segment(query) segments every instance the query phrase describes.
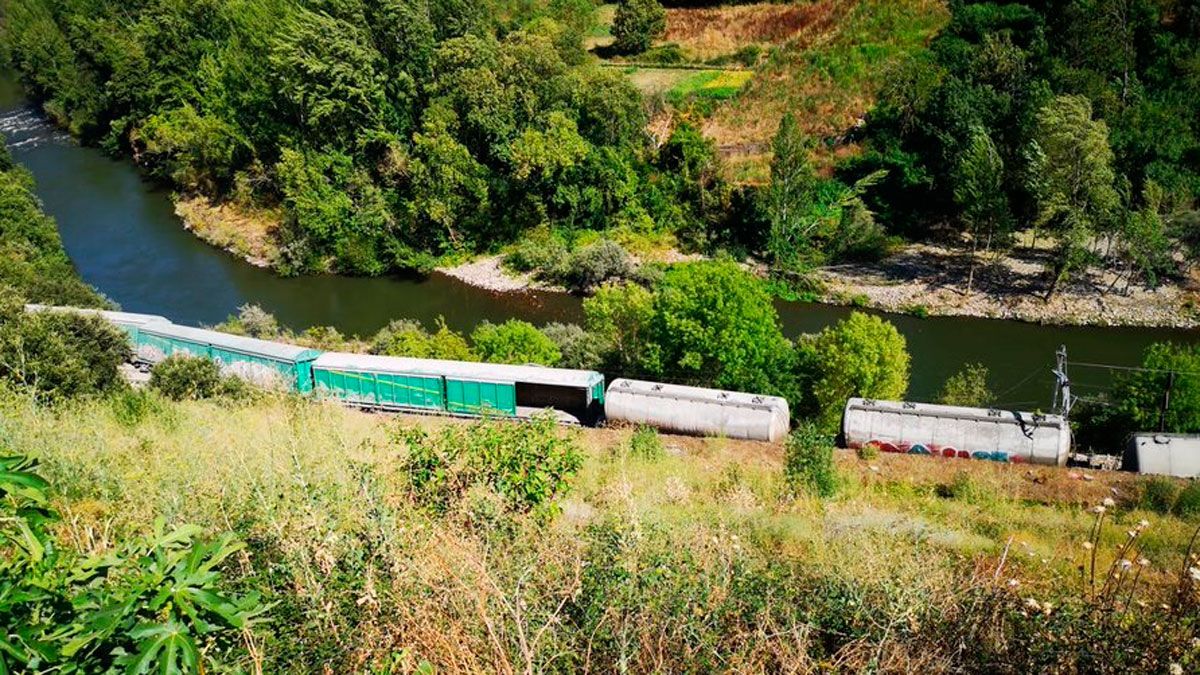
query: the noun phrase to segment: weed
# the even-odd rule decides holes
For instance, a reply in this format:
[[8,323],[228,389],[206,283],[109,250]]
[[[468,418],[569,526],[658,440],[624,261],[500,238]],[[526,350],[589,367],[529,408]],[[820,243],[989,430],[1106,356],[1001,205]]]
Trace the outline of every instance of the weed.
[[1156,476],[1145,481],[1142,486],[1142,492],[1140,496],[1140,503],[1143,508],[1161,514],[1168,514],[1173,510],[1180,496],[1180,489],[1173,479]]
[[665,449],[657,430],[649,426],[641,425],[634,432],[629,441],[629,455],[639,459],[653,461],[660,459],[665,455]]
[[1174,513],[1185,518],[1193,518],[1200,517],[1200,481],[1193,480],[1181,491],[1175,501],[1173,508]]
[[832,437],[822,432],[813,424],[805,423],[792,432],[787,439],[785,451],[785,475],[789,484],[795,489],[807,490],[820,497],[831,497],[837,492],[837,477],[833,462],[834,443]]
[[862,460],[873,460],[878,458],[880,453],[878,446],[872,443],[868,443],[857,448],[855,452],[857,457]]

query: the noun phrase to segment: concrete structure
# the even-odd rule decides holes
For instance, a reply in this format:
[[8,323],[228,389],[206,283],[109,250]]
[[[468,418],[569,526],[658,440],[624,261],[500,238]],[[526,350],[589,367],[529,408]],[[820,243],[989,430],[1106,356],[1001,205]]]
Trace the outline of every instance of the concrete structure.
[[1146,474],[1155,474],[1189,478],[1200,477],[1200,435],[1154,433],[1147,432],[1135,434],[1130,438],[1125,457],[1124,468]]
[[671,433],[717,436],[774,442],[782,439],[789,431],[790,415],[787,401],[778,397],[624,379],[617,379],[610,384],[605,401],[606,416],[609,420],[649,425]]
[[846,405],[843,421],[843,435],[846,446],[855,449],[869,445],[877,446],[880,451],[1065,466],[1071,443],[1069,424],[1062,416],[1000,410],[851,398]]

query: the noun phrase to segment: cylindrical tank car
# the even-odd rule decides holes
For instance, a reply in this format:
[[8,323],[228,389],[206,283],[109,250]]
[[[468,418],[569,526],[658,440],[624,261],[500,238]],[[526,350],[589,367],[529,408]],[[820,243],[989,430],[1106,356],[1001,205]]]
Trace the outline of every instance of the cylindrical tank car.
[[843,419],[844,445],[853,449],[873,445],[886,452],[917,454],[1063,466],[1067,463],[1071,441],[1069,425],[1062,416],[1001,410],[852,398],[847,403]]
[[778,397],[624,379],[616,379],[608,388],[605,403],[605,413],[609,420],[649,425],[671,433],[718,436],[775,442],[783,438],[789,431],[790,416],[787,401]]

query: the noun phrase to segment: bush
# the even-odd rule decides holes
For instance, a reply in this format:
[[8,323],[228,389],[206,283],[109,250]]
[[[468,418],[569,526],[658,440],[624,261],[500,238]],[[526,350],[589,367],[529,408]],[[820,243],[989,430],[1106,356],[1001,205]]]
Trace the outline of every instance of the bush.
[[259,306],[254,304],[245,304],[239,308],[238,320],[248,336],[263,339],[271,339],[277,337],[280,332],[280,327],[276,317]]
[[937,399],[940,404],[971,407],[988,407],[994,402],[994,396],[988,386],[989,370],[981,364],[967,364],[962,370],[947,379]]
[[467,426],[458,425],[445,428],[433,435],[419,428],[401,428],[395,436],[409,448],[402,465],[414,497],[419,503],[443,512],[453,503],[457,502],[473,487],[484,486],[501,495],[510,509],[523,512],[546,506],[568,489],[570,479],[582,465],[582,455],[574,437],[563,434],[552,415],[540,415],[528,423],[514,424],[503,422],[483,421]]
[[657,430],[650,426],[639,425],[631,437],[629,443],[629,454],[636,458],[647,460],[657,460],[665,454],[664,446]]
[[428,333],[419,322],[411,320],[397,320],[380,330],[373,339],[370,351],[373,354],[402,357],[442,359],[464,361],[480,361],[479,356],[471,349],[463,335],[450,329],[440,317],[438,330],[432,334]]
[[833,461],[834,443],[831,436],[822,432],[815,424],[804,423],[792,432],[786,441],[785,454],[785,478],[792,489],[808,491],[818,497],[827,498],[833,496],[837,490],[837,478]]
[[99,317],[70,313],[49,312],[27,313],[18,308],[0,315],[0,377],[28,389],[40,400],[51,402],[77,397],[103,394],[126,386],[118,368],[130,359],[131,353],[127,335]]
[[838,427],[847,398],[856,397],[887,399],[902,399],[907,391],[910,359],[905,340],[894,325],[875,316],[854,312],[849,318],[825,329],[816,336],[803,339],[799,345],[800,374],[803,398],[800,409],[817,418],[821,428],[830,431]]
[[1200,481],[1196,480],[1192,480],[1179,494],[1174,505],[1174,512],[1178,515],[1186,518],[1200,516]]
[[126,389],[113,395],[110,400],[110,405],[115,419],[125,427],[134,427],[150,417],[159,415],[164,412],[164,407],[160,399],[147,390]]
[[549,323],[540,331],[557,346],[561,356],[557,367],[590,370],[597,370],[601,368],[604,358],[603,340],[591,334],[579,325],[573,324]]
[[580,249],[570,256],[558,278],[571,289],[582,291],[589,291],[608,281],[619,281],[632,277],[637,268],[631,255],[621,245],[609,240],[602,240],[596,243]]
[[1155,475],[1146,480],[1142,485],[1142,492],[1140,496],[1140,504],[1142,508],[1161,514],[1171,513],[1180,497],[1180,488],[1172,479]]
[[519,272],[536,272],[540,276],[553,278],[563,269],[569,256],[568,248],[562,238],[546,228],[540,228],[530,232],[516,244],[514,248],[504,258],[504,264]]
[[666,13],[661,4],[655,0],[624,0],[617,9],[612,28],[612,34],[615,39],[613,46],[619,53],[636,54],[646,51],[656,39],[660,38],[665,33],[666,23]]
[[472,334],[471,339],[476,351],[485,361],[494,363],[556,365],[561,357],[561,353],[555,343],[530,323],[514,319],[498,325],[485,321],[480,324]]
[[856,456],[862,460],[873,460],[878,458],[880,454],[878,446],[873,443],[869,443],[859,447],[856,451]]
[[173,355],[154,366],[151,373],[150,386],[172,400],[197,400],[211,398],[221,392],[224,378],[217,363],[207,358],[181,355]]

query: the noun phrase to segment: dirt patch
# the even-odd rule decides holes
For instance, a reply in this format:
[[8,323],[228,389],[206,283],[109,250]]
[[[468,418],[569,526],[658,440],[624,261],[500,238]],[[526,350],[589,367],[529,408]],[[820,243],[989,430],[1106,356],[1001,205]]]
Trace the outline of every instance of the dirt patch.
[[205,242],[223,249],[256,266],[266,268],[275,267],[280,254],[277,236],[278,227],[283,218],[282,211],[275,209],[260,209],[225,203],[215,203],[207,198],[196,196],[176,199],[175,210],[183,221],[185,227]]
[[1064,285],[1054,297],[1046,299],[1048,251],[1024,249],[995,261],[979,261],[971,294],[966,292],[970,252],[916,243],[878,263],[841,265],[822,269],[817,273],[826,286],[826,301],[843,304],[850,303],[895,312],[926,312],[931,315],[971,316],[1065,325],[1116,325],[1190,328],[1200,326],[1200,316],[1195,309],[1200,300],[1193,291],[1174,285],[1150,288],[1133,283],[1127,290],[1112,271],[1094,269]]

